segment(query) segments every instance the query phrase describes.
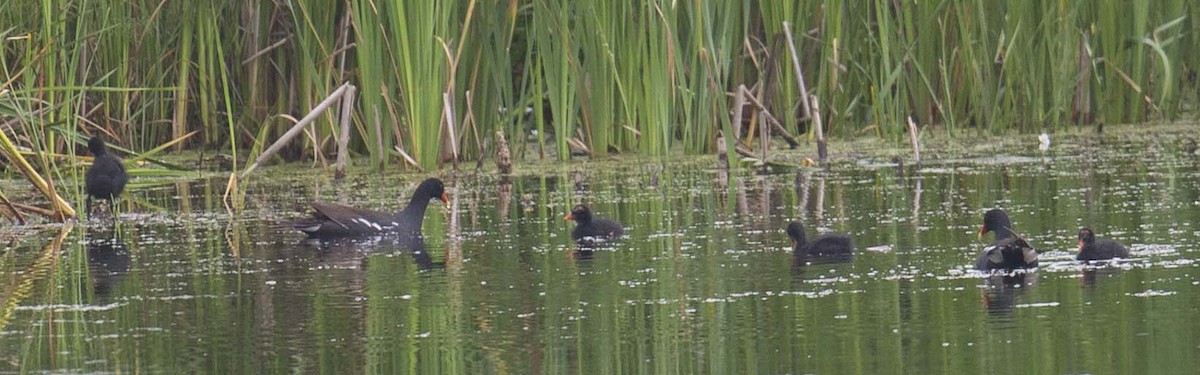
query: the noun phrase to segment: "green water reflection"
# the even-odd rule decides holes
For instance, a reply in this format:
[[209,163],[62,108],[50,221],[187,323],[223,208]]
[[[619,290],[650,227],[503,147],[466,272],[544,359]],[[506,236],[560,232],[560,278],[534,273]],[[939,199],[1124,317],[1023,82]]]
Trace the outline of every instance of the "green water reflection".
[[[247,213],[231,221],[219,202],[224,180],[191,182],[134,192],[138,199],[173,210],[168,213],[127,212],[117,224],[89,223],[12,236],[0,260],[0,372],[78,371],[87,372],[528,374],[705,373],[1193,373],[1197,365],[1200,323],[1195,257],[1200,230],[1200,173],[1196,156],[1150,140],[1108,144],[1102,153],[1087,145],[1065,145],[1048,154],[1022,149],[1023,156],[972,158],[899,169],[886,163],[846,161],[823,171],[738,171],[727,177],[694,163],[663,170],[648,163],[586,164],[504,180],[491,175],[443,176],[452,187],[453,208],[431,209],[426,218],[427,250],[437,264],[428,270],[407,251],[385,242],[311,246],[278,222],[301,214],[312,197],[348,204],[394,208],[414,187],[420,176],[358,177],[337,185],[276,178],[250,182]],[[1008,210],[1016,228],[1042,251],[1043,266],[1019,285],[986,278],[968,271],[983,243],[974,239],[983,211],[998,205]],[[793,266],[783,225],[798,218],[812,230],[853,234],[859,251],[850,262]],[[570,243],[571,224],[560,219],[577,199],[589,203],[597,213],[626,223],[628,236],[612,247],[583,255]],[[1135,260],[1087,271],[1072,261],[1077,228],[1086,225],[1134,247]]]

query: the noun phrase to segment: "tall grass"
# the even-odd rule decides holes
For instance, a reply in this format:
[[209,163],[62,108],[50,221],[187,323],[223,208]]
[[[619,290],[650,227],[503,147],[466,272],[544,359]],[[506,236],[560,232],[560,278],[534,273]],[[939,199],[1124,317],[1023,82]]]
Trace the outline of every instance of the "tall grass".
[[[548,103],[552,115],[555,138],[554,149],[560,157],[567,157],[570,153],[567,141],[572,135],[574,127],[576,101],[575,90],[577,76],[572,74],[570,65],[577,62],[577,45],[572,37],[574,35],[570,27],[572,6],[577,4],[569,2],[546,0],[534,0],[532,5],[533,11],[532,29],[529,37],[533,40],[535,51],[534,63],[536,67],[532,74],[540,75],[541,79],[536,80],[541,85],[535,85],[535,96],[541,97],[543,101]],[[540,134],[545,134],[546,127],[541,124],[546,119],[538,119]]]
[[[707,2],[701,1],[579,2],[560,0],[503,0],[388,2],[361,0],[197,4],[193,2],[46,0],[0,2],[0,89],[8,90],[0,102],[24,108],[22,126],[0,128],[40,151],[63,152],[75,146],[60,134],[103,131],[131,149],[148,149],[197,130],[202,134],[178,146],[243,152],[284,132],[286,118],[302,114],[347,80],[362,89],[354,111],[351,149],[381,167],[396,159],[396,149],[413,156],[420,168],[435,168],[448,159],[452,146],[464,160],[485,157],[495,130],[503,131],[521,153],[535,130],[539,154],[566,160],[572,151],[569,140],[576,137],[595,157],[614,151],[658,155],[676,152],[704,153],[715,151],[715,130],[728,127],[732,89],[741,84],[754,87],[773,114],[793,131],[813,130],[799,119],[800,97],[781,30],[784,22],[791,23],[810,92],[821,100],[826,127],[834,137],[869,133],[901,141],[907,116],[936,131],[970,135],[980,131],[1034,131],[1096,121],[1119,123],[1178,119],[1197,94],[1196,67],[1200,65],[1200,6],[1183,0],[1143,3],[1109,0],[1036,3],[966,2],[818,1]],[[280,155],[285,159],[305,158],[333,148],[336,113],[330,113],[299,142]],[[455,129],[448,129],[442,94],[450,93]],[[1087,116],[1078,116],[1080,96],[1088,98]]]

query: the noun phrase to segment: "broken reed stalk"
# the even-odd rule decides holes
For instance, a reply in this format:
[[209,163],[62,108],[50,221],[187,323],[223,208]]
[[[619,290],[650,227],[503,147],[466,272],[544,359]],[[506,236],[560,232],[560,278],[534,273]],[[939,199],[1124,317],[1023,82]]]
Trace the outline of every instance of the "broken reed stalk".
[[757,158],[757,156],[753,154],[752,150],[749,149],[745,146],[739,143],[735,143],[735,150],[738,154],[748,158]]
[[455,131],[455,121],[453,107],[449,92],[443,92],[442,96],[444,104],[444,108],[446,121],[445,123],[448,131],[448,143],[450,143],[452,156],[453,157],[452,161],[454,169],[458,170],[458,152],[457,137]]
[[54,217],[54,212],[55,211],[35,206],[18,203],[11,203],[15,208],[26,211],[36,213],[43,216],[50,217]]
[[1090,49],[1087,44],[1087,40],[1091,39],[1090,32],[1084,31],[1084,37],[1080,38],[1078,44],[1077,79],[1072,106],[1072,122],[1076,124],[1082,124],[1091,123],[1094,118],[1091,106],[1090,83],[1092,60]]
[[718,160],[718,168],[727,170],[729,167],[728,154],[726,140],[723,134],[723,131],[718,130],[716,134],[716,139],[717,145],[716,145]]
[[350,85],[345,92],[342,99],[342,105],[340,111],[340,132],[337,145],[337,157],[334,169],[334,176],[335,180],[342,180],[345,175],[345,166],[348,160],[348,144],[350,135],[351,119],[351,114],[353,110],[356,96],[356,87]]
[[584,139],[581,130],[577,130],[577,137],[572,137],[565,139],[572,153],[577,152],[584,155],[592,155],[591,149],[580,139]]
[[787,22],[783,22],[783,27],[788,45],[789,51],[792,59],[792,63],[800,90],[800,94],[804,115],[800,120],[803,121],[813,118],[815,110],[808,102],[802,99],[809,97],[807,88],[802,71],[799,58],[796,49],[794,40],[790,30],[790,24]]
[[[759,131],[761,161],[765,162],[767,159],[767,153],[769,146],[769,140],[768,121],[765,120],[765,116],[759,113],[755,113],[754,119],[760,120],[755,125]],[[765,84],[757,85],[754,92],[748,90],[746,95],[747,101],[756,101],[758,97],[765,97],[766,87],[769,85]],[[773,59],[768,58],[766,61],[766,70],[769,77],[777,64],[773,63]],[[757,91],[757,95],[753,94]]]
[[819,99],[814,95],[810,97],[811,103],[811,110],[812,124],[818,147],[818,156],[820,161],[824,162],[827,157],[827,146],[823,131],[823,124],[820,112]]
[[[770,142],[770,133],[768,127],[769,122],[764,114],[764,116],[759,116],[760,123],[758,127],[760,144],[760,160],[767,161]],[[748,96],[746,96],[753,99],[753,96]]]
[[4,132],[0,132],[0,150],[8,154],[8,158],[27,179],[50,201],[55,214],[48,216],[61,222],[76,216],[75,210],[62,197],[58,195],[53,185],[48,182],[44,179],[38,173],[19,152],[16,147],[7,136]]
[[746,92],[748,91],[745,85],[739,85],[735,93],[733,111],[733,115],[731,123],[733,126],[733,132],[732,136],[736,144],[740,144],[741,140],[741,131],[742,113],[746,100]]
[[758,109],[772,127],[772,130],[778,133],[789,144],[790,148],[795,148],[800,144],[791,133],[787,131],[785,127],[780,123],[754,95],[750,95],[748,88],[746,92],[745,98]]
[[[473,136],[478,147],[478,154],[481,163],[483,158],[484,159],[486,147],[484,142],[480,139],[478,127],[477,128],[473,108],[473,98],[471,90],[467,90],[465,99],[467,108],[464,121],[464,125],[469,124]],[[459,142],[461,145],[462,141],[460,138]]]
[[[19,209],[0,191],[0,201],[8,210],[0,210],[0,215],[3,215],[15,221],[20,225],[24,225],[26,223],[26,219]],[[11,211],[11,215],[7,214]]]
[[[495,162],[500,173],[506,175],[512,173],[512,165],[511,152],[507,141],[502,130],[498,130],[495,134],[495,141],[496,147]],[[481,154],[480,158],[483,158]]]
[[[239,174],[235,172],[230,172],[225,191],[224,192],[222,202],[227,213],[231,214],[231,216],[240,211],[240,208],[235,211],[234,207],[242,207],[238,202],[244,202],[244,191],[238,189]],[[239,194],[240,193],[241,197],[239,200]]]
[[907,119],[910,140],[914,155],[915,163],[919,165],[921,161],[920,150],[918,139],[917,126],[910,115]]
[[338,99],[342,99],[346,91],[353,87],[349,82],[342,85],[321,102],[284,134],[277,139],[267,150],[263,151],[249,167],[240,174],[244,177],[257,168],[259,164],[268,159],[276,153],[285,145],[326,110],[333,105]]
[[412,166],[416,168],[420,172],[424,172],[424,170],[416,160],[403,149],[400,145],[396,145],[393,149],[400,154],[403,159]]
[[[751,157],[756,157],[751,153],[746,153],[746,151],[742,146],[742,109],[746,104],[746,95],[749,91],[744,84],[739,83],[737,93],[733,93],[733,121],[729,124],[733,124],[733,152],[741,155]],[[728,168],[728,156],[726,156],[725,167]]]
[[740,136],[741,132],[741,120],[743,107],[745,106],[748,90],[745,85],[739,85],[735,94],[735,98],[732,121],[734,132],[733,136],[735,152],[745,157],[752,158],[757,158],[752,151],[742,145],[742,140]]
[[288,42],[292,39],[293,35],[289,34],[280,40],[248,57],[241,62],[241,65],[247,65],[257,59],[278,48],[282,46]]
[[[424,168],[420,166],[412,156],[403,148],[402,133],[398,124],[393,124],[391,129],[394,137],[393,148],[402,158],[404,162],[416,169],[420,172],[424,172]],[[381,129],[382,125],[382,120],[379,107],[373,108],[373,122],[376,129]],[[392,105],[386,106],[391,118],[397,118],[398,115]],[[382,135],[378,141],[378,145],[382,145]],[[383,93],[385,98],[387,97],[385,90]]]

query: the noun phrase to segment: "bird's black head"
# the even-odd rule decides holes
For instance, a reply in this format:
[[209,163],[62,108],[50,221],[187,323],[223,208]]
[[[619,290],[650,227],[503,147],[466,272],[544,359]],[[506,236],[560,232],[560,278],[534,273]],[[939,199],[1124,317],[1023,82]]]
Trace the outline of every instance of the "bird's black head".
[[414,199],[421,199],[425,200],[432,199],[438,199],[447,204],[450,202],[445,192],[444,184],[440,179],[434,178],[428,178],[419,185],[414,195]]
[[592,216],[590,211],[588,207],[584,205],[581,204],[574,206],[570,213],[564,217],[564,220],[572,221],[576,221],[578,223],[587,223],[592,220]]
[[103,155],[107,152],[106,145],[104,141],[101,137],[97,136],[93,136],[88,143],[88,148],[90,152],[94,156],[98,156]]
[[794,246],[805,243],[806,239],[805,229],[801,222],[793,221],[787,226],[786,231],[787,235],[792,241]]
[[1094,243],[1095,239],[1095,234],[1093,230],[1085,227],[1080,229],[1078,233],[1079,245],[1080,250],[1087,245]]
[[982,238],[982,236],[989,232],[997,232],[997,239],[1007,237],[1011,232],[1011,222],[1006,212],[1001,209],[997,208],[985,213],[983,224],[979,231],[979,237]]

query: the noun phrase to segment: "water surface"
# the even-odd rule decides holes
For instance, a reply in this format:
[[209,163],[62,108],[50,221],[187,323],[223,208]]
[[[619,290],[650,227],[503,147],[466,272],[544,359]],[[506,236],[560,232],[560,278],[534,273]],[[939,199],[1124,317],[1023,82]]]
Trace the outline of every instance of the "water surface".
[[[40,229],[7,227],[0,262],[0,372],[285,373],[767,373],[1194,373],[1200,346],[1200,283],[1195,275],[1200,227],[1200,161],[1169,138],[1112,136],[1059,144],[1041,153],[1034,142],[905,167],[867,157],[846,156],[822,169],[740,169],[727,174],[711,168],[711,160],[672,161],[667,169],[652,161],[582,162],[502,179],[492,174],[444,174],[454,203],[449,207],[431,205],[426,217],[426,260],[385,240],[313,244],[280,223],[304,214],[311,198],[366,207],[397,208],[424,176],[397,174],[379,178],[365,174],[337,183],[286,173],[250,180],[245,212],[230,217],[220,202],[225,179],[188,181],[130,192],[137,203],[113,224],[102,220]],[[985,242],[975,238],[983,212],[995,206],[1007,209],[1017,230],[1042,251],[1042,268],[1018,279],[977,274],[969,268]],[[803,220],[810,233],[841,232],[854,236],[859,250],[849,262],[796,262],[782,229],[791,220]],[[596,214],[625,222],[628,234],[613,246],[585,252],[572,244],[565,214],[579,200],[590,204]],[[1134,259],[1088,268],[1073,262],[1076,230],[1084,225],[1133,247]]]

